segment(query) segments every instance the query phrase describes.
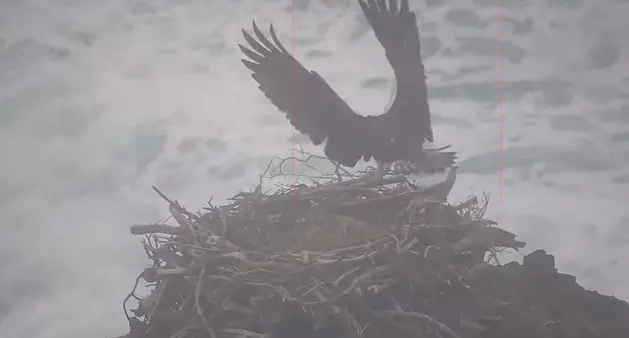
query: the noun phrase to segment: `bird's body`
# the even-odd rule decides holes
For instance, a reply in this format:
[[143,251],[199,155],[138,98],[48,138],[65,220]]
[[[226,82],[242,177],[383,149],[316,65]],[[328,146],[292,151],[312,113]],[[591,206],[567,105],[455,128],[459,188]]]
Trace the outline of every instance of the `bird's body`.
[[380,176],[385,165],[398,161],[411,162],[418,172],[440,171],[452,166],[456,157],[454,153],[423,149],[424,141],[433,142],[433,134],[427,97],[427,89],[424,68],[421,57],[419,36],[415,13],[409,10],[408,0],[389,0],[387,6],[387,0],[357,0],[374,31],[376,37],[385,50],[386,57],[394,71],[396,82],[395,98],[386,113],[374,116],[364,116],[355,112],[331,87],[317,72],[308,70],[291,55],[280,42],[271,24],[270,29],[271,41],[263,35],[254,22],[253,26],[256,39],[243,30],[244,37],[252,49],[239,45],[240,49],[251,60],[242,60],[243,64],[253,72],[252,76],[258,83],[260,89],[277,108],[286,114],[289,121],[298,131],[309,136],[315,146],[326,142],[324,152],[328,158],[345,166],[354,167],[361,158],[368,162],[372,157],[377,161]]

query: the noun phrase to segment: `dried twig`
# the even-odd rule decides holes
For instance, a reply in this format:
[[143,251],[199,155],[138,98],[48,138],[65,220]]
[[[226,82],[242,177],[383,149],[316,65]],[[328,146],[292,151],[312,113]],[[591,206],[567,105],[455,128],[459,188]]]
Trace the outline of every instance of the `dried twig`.
[[[329,174],[309,162],[326,160],[299,150],[292,157],[268,163],[254,191],[239,193],[228,199],[228,205],[216,206],[208,202],[208,213],[201,217],[188,211],[154,187],[155,191],[167,202],[171,214],[179,226],[164,224],[132,225],[131,233],[148,236],[143,247],[153,262],[146,280],[157,281],[157,287],[144,302],[153,313],[159,307],[196,319],[174,328],[175,336],[200,331],[212,338],[230,336],[234,338],[269,338],[269,332],[256,332],[258,327],[265,327],[264,318],[286,311],[286,306],[295,306],[309,313],[325,317],[327,312],[346,323],[346,336],[369,336],[372,325],[352,310],[351,303],[362,302],[365,293],[377,293],[387,298],[394,311],[374,310],[374,316],[415,334],[425,334],[420,324],[406,325],[399,321],[404,318],[414,318],[452,337],[458,337],[454,330],[438,319],[421,313],[407,312],[403,301],[412,302],[417,295],[407,293],[404,300],[389,293],[403,285],[418,288],[450,287],[468,277],[467,267],[458,267],[458,258],[480,246],[495,253],[495,246],[520,246],[513,237],[482,219],[487,206],[479,204],[475,197],[455,206],[448,206],[445,201],[456,180],[456,167],[450,171],[445,181],[428,187],[416,187],[403,175],[393,173],[375,186],[352,186],[344,183],[368,174],[366,170],[353,174],[331,162]],[[290,159],[317,173],[309,185],[297,182],[279,184],[275,191],[264,191],[265,179],[290,176],[281,167]],[[376,210],[382,217],[376,220],[363,215]],[[429,224],[428,209],[432,219],[443,220],[443,224]]]
[[455,332],[450,328],[446,325],[440,321],[432,317],[425,314],[415,312],[395,311],[385,311],[373,311],[377,316],[389,319],[402,318],[407,318],[416,319],[429,322],[430,323],[437,326],[438,328],[447,333],[450,337],[457,338],[461,338],[461,336]]

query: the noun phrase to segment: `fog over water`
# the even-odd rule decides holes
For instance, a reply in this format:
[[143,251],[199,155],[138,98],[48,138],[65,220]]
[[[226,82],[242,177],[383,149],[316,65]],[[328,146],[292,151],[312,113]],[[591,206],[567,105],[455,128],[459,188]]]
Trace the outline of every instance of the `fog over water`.
[[[365,114],[381,113],[389,101],[393,74],[355,0],[267,0],[263,1],[157,0],[0,0],[0,212],[3,222],[0,244],[0,337],[64,338],[111,337],[128,331],[120,303],[147,262],[138,238],[129,235],[128,225],[163,220],[169,208],[150,188],[153,184],[195,211],[213,194],[216,202],[257,184],[257,175],[273,155],[287,156],[296,141],[305,142],[262,94],[240,61],[241,28],[250,29],[253,17],[265,31],[272,20],[281,40],[294,47],[296,57],[309,68],[315,69],[357,110]],[[451,198],[455,201],[486,191],[492,194],[489,216],[528,243],[525,253],[540,247],[556,255],[560,270],[577,275],[580,284],[629,301],[629,210],[629,40],[629,2],[620,0],[468,0],[411,0],[411,7],[418,11],[434,126],[435,146],[450,144],[460,155],[460,174]],[[500,113],[503,117],[503,178],[500,182]],[[319,154],[323,149],[306,146]]]

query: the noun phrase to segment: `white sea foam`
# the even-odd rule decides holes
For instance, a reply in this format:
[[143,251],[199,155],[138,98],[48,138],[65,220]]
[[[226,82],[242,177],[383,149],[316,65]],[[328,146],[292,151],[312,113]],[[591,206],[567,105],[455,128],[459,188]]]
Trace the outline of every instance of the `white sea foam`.
[[[127,331],[120,304],[138,272],[146,263],[137,238],[129,237],[127,225],[157,220],[165,215],[165,205],[149,188],[154,184],[192,209],[197,209],[213,194],[219,199],[254,184],[259,169],[271,156],[289,154],[292,130],[278,111],[267,102],[241,63],[236,43],[242,41],[240,28],[250,29],[253,17],[264,30],[272,20],[281,38],[304,64],[319,71],[352,106],[364,114],[381,113],[389,100],[391,72],[355,1],[295,0],[296,11],[292,11],[289,0],[261,1],[26,0],[0,3],[0,207],[3,219],[0,259],[4,271],[0,287],[0,337],[108,337]],[[555,254],[560,268],[576,275],[584,285],[628,299],[629,213],[621,207],[629,197],[629,140],[628,69],[623,62],[629,55],[625,40],[629,3],[620,1],[505,1],[502,10],[491,0],[450,2],[434,0],[412,4],[419,13],[437,145],[451,144],[461,157],[460,177],[453,198],[461,198],[471,193],[491,192],[495,201],[489,215],[522,236],[531,249],[542,247]],[[504,122],[503,197],[499,200],[499,113],[502,106]],[[503,48],[503,106],[499,105],[500,52]],[[502,13],[504,45],[499,44]]]

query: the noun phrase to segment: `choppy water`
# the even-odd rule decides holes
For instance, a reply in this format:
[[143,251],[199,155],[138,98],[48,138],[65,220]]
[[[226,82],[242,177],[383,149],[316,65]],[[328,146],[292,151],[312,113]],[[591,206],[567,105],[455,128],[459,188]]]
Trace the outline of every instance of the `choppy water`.
[[[257,1],[147,0],[1,0],[0,9],[0,208],[2,216],[0,303],[0,337],[107,337],[127,331],[120,303],[145,261],[137,238],[128,235],[128,225],[164,218],[167,207],[149,188],[156,185],[191,208],[198,209],[212,194],[221,199],[255,183],[257,172],[271,156],[288,154],[296,137],[284,119],[259,92],[239,60],[240,28],[249,28],[254,16],[263,28],[272,20],[283,42],[293,38],[297,58],[320,72],[351,105],[363,113],[379,113],[389,100],[391,71],[354,0],[293,0]],[[471,193],[491,192],[495,199],[489,215],[528,241],[529,249],[544,248],[556,255],[560,269],[575,274],[584,285],[629,300],[629,211],[625,210],[629,194],[629,136],[628,1],[543,0],[410,1],[419,10],[437,146],[451,143],[461,156],[461,173],[453,198],[462,198]],[[503,183],[501,196],[499,165],[500,110],[504,119]]]

